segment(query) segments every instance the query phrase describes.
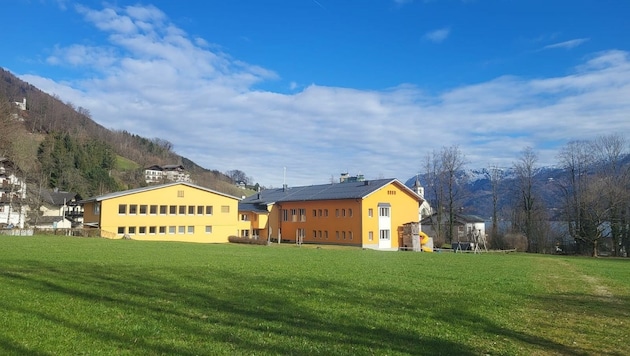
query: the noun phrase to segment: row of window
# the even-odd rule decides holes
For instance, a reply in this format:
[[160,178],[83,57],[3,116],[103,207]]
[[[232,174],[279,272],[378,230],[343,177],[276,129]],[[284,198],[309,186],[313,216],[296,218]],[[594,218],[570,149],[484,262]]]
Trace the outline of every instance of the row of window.
[[[305,209],[282,209],[282,221],[302,222],[306,222],[306,216]],[[335,216],[343,218],[344,217],[353,217],[353,208],[343,209],[335,209]],[[329,215],[328,209],[312,209],[312,217],[328,217]],[[379,207],[379,217],[389,217],[389,207]],[[373,217],[373,209],[369,207],[368,212],[368,217]]]
[[[119,226],[117,229],[117,233],[121,235],[126,235],[124,234],[133,235],[143,235],[150,234],[148,235],[163,234],[195,234],[195,226],[150,226],[149,227],[143,226]],[[205,234],[212,234],[212,226],[208,225],[205,228]]]
[[[326,230],[312,230],[312,236],[313,240],[329,240],[329,232]],[[353,231],[335,231],[335,236],[336,240],[353,240]],[[382,240],[390,240],[390,230],[383,229],[379,231],[379,238]],[[305,236],[305,232],[304,229],[298,229],[296,238],[299,240],[303,240]],[[368,231],[368,240],[373,242],[374,236],[373,231]]]
[[[155,215],[213,215],[213,206],[208,205],[206,206],[201,205],[197,206],[193,205],[155,205],[119,204],[118,211],[119,215],[147,215],[145,214]],[[225,205],[221,207],[221,213],[230,213],[230,206]]]

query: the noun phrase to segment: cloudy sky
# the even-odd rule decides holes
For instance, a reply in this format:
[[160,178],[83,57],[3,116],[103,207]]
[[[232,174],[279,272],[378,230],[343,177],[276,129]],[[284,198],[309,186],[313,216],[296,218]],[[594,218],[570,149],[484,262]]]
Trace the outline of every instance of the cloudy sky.
[[285,167],[287,185],[325,184],[342,172],[405,180],[421,172],[427,153],[457,144],[472,168],[511,165],[527,145],[535,149],[541,165],[554,165],[558,148],[573,139],[591,139],[607,133],[630,134],[630,1],[603,0],[278,0],[138,1],[4,0],[0,47],[0,65],[31,84],[89,110],[95,120],[106,127],[171,141],[178,153],[209,169],[243,171],[265,186],[282,186]]

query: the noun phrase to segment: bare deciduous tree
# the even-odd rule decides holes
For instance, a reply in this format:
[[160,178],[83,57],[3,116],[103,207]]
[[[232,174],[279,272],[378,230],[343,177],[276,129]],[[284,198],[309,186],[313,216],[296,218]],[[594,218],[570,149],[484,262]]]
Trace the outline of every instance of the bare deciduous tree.
[[537,169],[536,165],[538,159],[536,154],[531,147],[526,147],[522,152],[520,159],[514,165],[517,182],[515,186],[517,198],[512,219],[513,227],[526,236],[528,244],[527,252],[544,252],[546,240],[544,223],[547,219],[542,202],[540,198],[538,190],[535,184],[535,176]]
[[[433,194],[433,200],[432,204],[435,208],[436,213],[434,221],[432,221],[439,241],[444,236],[447,242],[451,243],[456,236],[456,232],[454,227],[456,214],[462,207],[465,194],[465,177],[460,174],[465,166],[465,157],[457,145],[449,147],[443,147],[440,152],[433,151],[426,159],[426,175],[429,188]],[[444,224],[444,231],[442,231],[442,224]]]

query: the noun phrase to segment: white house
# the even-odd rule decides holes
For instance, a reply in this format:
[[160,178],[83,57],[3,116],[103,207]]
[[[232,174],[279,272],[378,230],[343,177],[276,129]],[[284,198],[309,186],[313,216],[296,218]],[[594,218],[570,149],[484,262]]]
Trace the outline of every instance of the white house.
[[0,227],[15,227],[24,228],[24,224],[26,215],[26,204],[24,203],[26,196],[26,183],[21,179],[16,176],[14,164],[5,158],[0,157]]
[[176,182],[192,182],[189,173],[185,171],[184,167],[181,165],[154,165],[144,169],[145,177],[145,182],[149,184],[154,183],[164,183],[165,181]]

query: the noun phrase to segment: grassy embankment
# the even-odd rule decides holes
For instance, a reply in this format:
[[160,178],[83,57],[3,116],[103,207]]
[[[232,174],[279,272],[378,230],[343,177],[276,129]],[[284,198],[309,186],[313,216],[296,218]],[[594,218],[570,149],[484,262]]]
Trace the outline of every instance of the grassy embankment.
[[286,245],[276,246],[212,245],[50,237],[1,237],[0,247],[0,354],[60,355],[163,354],[191,355],[206,354],[359,354],[532,355],[630,354],[630,260],[600,259],[514,254],[390,253],[356,249]]

